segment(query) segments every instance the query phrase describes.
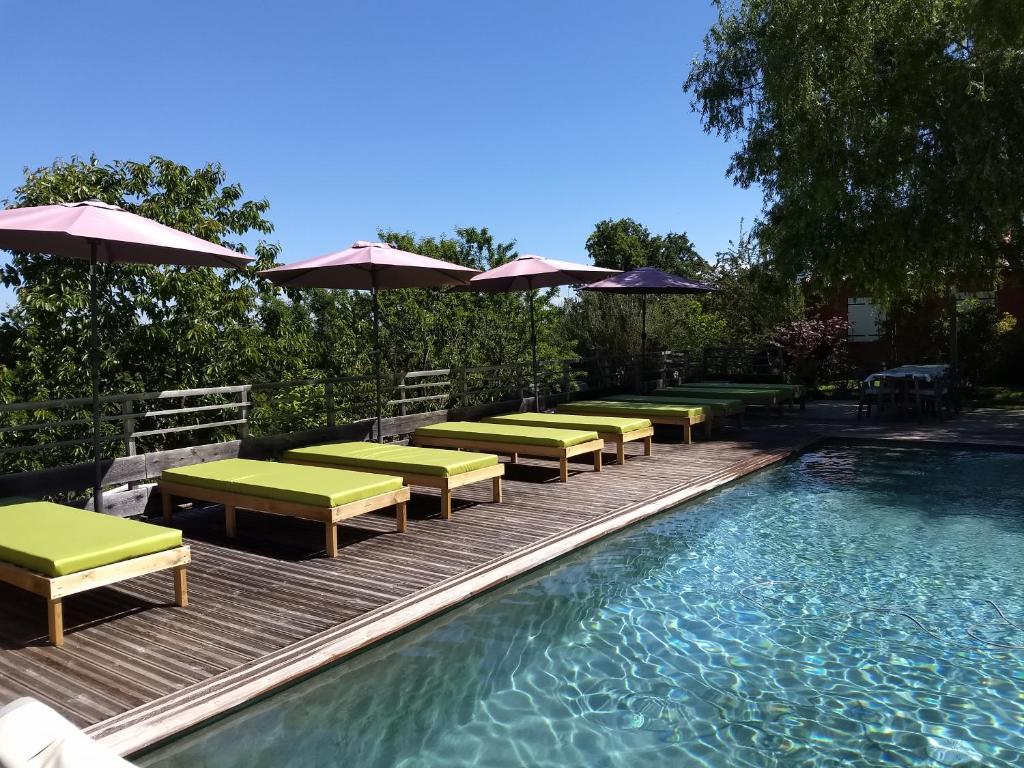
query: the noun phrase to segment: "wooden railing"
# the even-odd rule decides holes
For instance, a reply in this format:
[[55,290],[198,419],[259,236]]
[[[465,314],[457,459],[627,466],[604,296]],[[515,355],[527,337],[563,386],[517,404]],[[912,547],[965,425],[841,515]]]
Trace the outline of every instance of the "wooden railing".
[[[374,389],[369,376],[326,378],[151,392],[106,394],[101,397],[104,455],[112,459],[209,443],[298,432],[359,422],[374,415]],[[91,454],[91,400],[87,398],[0,404],[0,474],[30,471],[88,461]],[[411,371],[395,377],[385,389],[384,417],[402,417],[497,402],[525,401],[533,396],[528,365],[508,365]],[[579,391],[639,387],[641,378],[637,357],[542,362],[541,397],[564,399]],[[668,356],[649,356],[648,368],[662,366]]]

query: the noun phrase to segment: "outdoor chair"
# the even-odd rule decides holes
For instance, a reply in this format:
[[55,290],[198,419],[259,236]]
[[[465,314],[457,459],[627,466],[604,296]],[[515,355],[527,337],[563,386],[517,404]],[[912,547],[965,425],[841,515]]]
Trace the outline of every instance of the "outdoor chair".
[[505,424],[455,421],[439,423],[418,428],[410,438],[410,443],[419,446],[488,452],[509,455],[511,463],[516,463],[520,455],[529,457],[553,459],[559,461],[559,478],[563,483],[568,480],[568,459],[581,455],[592,454],[594,471],[601,472],[604,441],[599,438],[596,431],[573,430]]
[[397,529],[400,533],[406,531],[406,506],[409,499],[409,490],[399,477],[336,469],[235,458],[164,470],[159,480],[164,520],[171,521],[175,497],[219,504],[224,506],[226,534],[232,538],[236,533],[236,508],[318,522],[324,525],[327,556],[338,556],[337,524],[346,519],[394,506],[396,510]]
[[575,415],[563,413],[551,413],[521,412],[483,418],[484,422],[500,424],[516,424],[524,426],[540,426],[576,430],[594,430],[605,443],[615,446],[616,462],[621,465],[625,462],[625,442],[643,441],[644,456],[650,456],[652,451],[653,427],[650,420],[645,418],[620,417],[600,415]]
[[191,559],[189,546],[182,546],[181,531],[48,502],[19,499],[0,500],[0,581],[42,596],[46,600],[49,640],[55,647],[64,645],[64,625],[63,602],[65,597],[162,570],[173,569],[175,602],[180,608],[187,605],[186,567]]
[[401,477],[405,485],[429,487],[441,490],[441,518],[450,519],[452,509],[452,490],[473,483],[490,481],[492,485],[492,501],[499,504],[503,498],[501,485],[504,467],[494,454],[368,442],[344,442],[293,449],[285,452],[282,458],[283,462],[333,468],[339,468]]

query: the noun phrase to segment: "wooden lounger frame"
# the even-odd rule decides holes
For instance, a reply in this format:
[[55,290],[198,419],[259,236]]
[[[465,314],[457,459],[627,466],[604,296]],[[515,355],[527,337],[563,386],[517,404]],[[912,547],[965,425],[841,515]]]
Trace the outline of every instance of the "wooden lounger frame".
[[413,434],[410,438],[410,445],[488,452],[509,455],[511,463],[516,463],[519,455],[531,457],[557,459],[559,462],[560,480],[566,483],[568,479],[568,459],[578,455],[593,453],[594,472],[600,472],[602,467],[602,454],[605,442],[601,439],[592,440],[566,447],[544,446],[512,442],[506,440],[490,441],[474,438],[460,438],[444,436],[422,435]]
[[[683,443],[692,445],[692,426],[708,421],[706,428],[710,430],[710,422],[704,414],[698,414],[692,417],[688,417],[668,415],[657,415],[645,413],[641,414],[636,414],[635,418],[644,418],[656,425],[680,426],[683,431]],[[580,415],[633,416],[620,409],[610,409],[604,412],[592,409],[581,410],[577,412],[571,410],[572,403],[568,403],[569,408],[558,412],[569,414]]]
[[338,556],[337,526],[340,521],[391,506],[396,506],[397,532],[405,532],[407,525],[407,505],[410,495],[408,486],[334,507],[320,507],[308,504],[270,499],[249,494],[206,488],[189,484],[160,479],[159,483],[164,521],[170,521],[173,513],[173,501],[175,497],[223,504],[225,512],[225,525],[227,536],[232,537],[236,535],[236,512],[238,508],[270,514],[293,517],[322,523],[325,528],[325,544],[328,557]]
[[619,466],[625,463],[624,443],[642,439],[644,448],[644,455],[649,457],[652,453],[652,443],[654,431],[653,425],[621,433],[597,431],[600,438],[606,442],[615,445],[616,462]]
[[450,520],[452,511],[452,490],[463,486],[490,479],[492,483],[492,498],[494,503],[500,503],[502,499],[502,488],[501,483],[505,470],[504,465],[498,464],[449,476],[428,475],[414,472],[405,472],[395,468],[373,468],[358,464],[348,464],[341,461],[314,461],[289,457],[283,457],[285,463],[343,469],[392,476],[401,477],[406,485],[436,488],[441,491],[441,518]]
[[64,644],[63,598],[72,595],[132,578],[172,568],[176,606],[186,607],[188,603],[186,567],[191,561],[190,549],[187,545],[178,547],[60,576],[46,576],[25,568],[0,561],[0,581],[44,597],[47,602],[48,634],[50,643],[59,648]]

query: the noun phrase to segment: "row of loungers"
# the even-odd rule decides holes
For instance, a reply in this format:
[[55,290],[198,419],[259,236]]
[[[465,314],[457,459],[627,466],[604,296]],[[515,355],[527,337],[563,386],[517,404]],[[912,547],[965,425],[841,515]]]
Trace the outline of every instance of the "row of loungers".
[[[445,422],[416,429],[408,446],[358,442],[315,446],[285,451],[281,462],[229,459],[164,470],[159,480],[164,521],[172,520],[176,498],[223,505],[226,535],[233,538],[237,531],[237,508],[318,522],[324,526],[326,552],[331,558],[338,555],[337,524],[358,515],[395,507],[397,531],[406,531],[410,486],[424,486],[440,490],[442,518],[451,518],[453,490],[472,483],[491,481],[493,502],[501,502],[501,482],[505,469],[495,454],[506,454],[514,464],[520,455],[558,461],[560,481],[568,481],[568,460],[591,454],[594,471],[601,471],[604,445],[614,445],[618,465],[624,463],[626,442],[641,441],[644,455],[651,455],[654,423],[682,427],[685,442],[692,442],[692,427],[703,423],[708,430],[724,418],[736,418],[741,427],[745,404],[776,404],[781,393],[745,385],[703,389],[669,388],[647,397],[631,396],[562,404],[555,413],[518,413],[488,418],[481,422]],[[46,599],[49,639],[55,646],[63,646],[63,598],[76,593],[158,571],[172,570],[176,605],[188,604],[186,569],[192,556],[178,529],[93,513],[45,501],[0,499],[0,581],[38,594]]]
[[[646,456],[651,452],[652,425],[644,420],[535,414],[513,414],[484,423],[453,422],[423,427],[413,435],[410,446],[369,443],[339,443],[287,451],[279,462],[235,458],[164,470],[159,481],[164,520],[171,521],[177,498],[223,505],[226,535],[233,538],[237,530],[236,510],[242,509],[309,520],[324,525],[326,554],[338,556],[337,523],[355,516],[394,506],[398,532],[404,532],[411,484],[440,489],[442,518],[451,517],[451,491],[471,483],[491,481],[493,502],[501,502],[501,481],[505,469],[495,454],[508,454],[514,463],[520,455],[558,460],[560,481],[568,481],[568,459],[592,453],[594,470],[601,471],[605,434],[616,447],[619,464],[623,461],[622,443],[642,439]],[[187,606],[186,566],[192,561],[189,547],[183,544],[181,530],[91,512],[45,501],[0,499],[0,581],[35,593],[46,599],[49,641],[58,647],[64,643],[63,600],[66,596],[158,571],[172,570],[176,605]]]

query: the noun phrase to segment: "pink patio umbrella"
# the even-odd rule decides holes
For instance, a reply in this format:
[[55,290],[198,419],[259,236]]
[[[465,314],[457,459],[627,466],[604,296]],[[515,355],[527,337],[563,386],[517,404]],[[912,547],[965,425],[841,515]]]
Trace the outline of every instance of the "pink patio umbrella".
[[535,309],[535,289],[572,285],[586,284],[619,272],[615,270],[551,259],[535,255],[523,255],[474,277],[469,282],[469,290],[484,292],[528,291],[530,312],[530,335],[532,358],[532,374],[535,410],[540,410]]
[[647,299],[648,294],[695,294],[718,291],[716,287],[662,271],[653,267],[640,267],[585,286],[584,290],[625,294],[639,294],[642,298],[641,364],[646,365],[646,353],[647,335],[646,331]]
[[380,350],[378,289],[427,288],[467,284],[472,276],[479,274],[479,270],[400,250],[389,244],[357,241],[350,247],[341,251],[262,271],[258,273],[281,287],[300,288],[314,287],[371,291],[374,328],[374,368],[377,441],[381,442],[382,403],[380,377]]
[[100,426],[98,305],[99,293],[97,264],[122,263],[242,268],[253,259],[229,249],[99,201],[83,201],[42,206],[17,208],[0,211],[0,249],[44,254],[88,260],[90,264],[90,362],[92,385],[93,448],[95,469],[94,484],[94,509],[102,512],[102,455]]

